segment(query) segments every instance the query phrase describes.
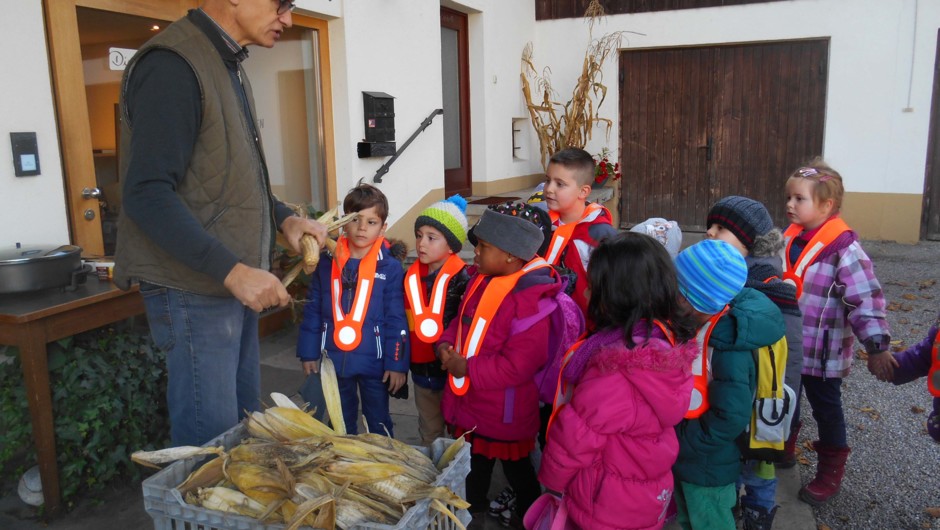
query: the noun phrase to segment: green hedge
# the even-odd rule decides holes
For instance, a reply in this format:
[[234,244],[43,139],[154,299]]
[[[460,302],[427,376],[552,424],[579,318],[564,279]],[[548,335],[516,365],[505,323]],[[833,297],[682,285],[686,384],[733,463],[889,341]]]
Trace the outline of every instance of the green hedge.
[[[129,460],[133,451],[162,448],[169,445],[169,424],[165,401],[166,383],[165,355],[154,347],[146,330],[129,329],[120,331],[109,327],[78,335],[49,345],[49,366],[61,492],[65,505],[71,508],[78,499],[94,494],[116,479],[140,479],[140,469]],[[4,478],[18,480],[18,474],[36,462],[36,457],[19,356],[14,348],[11,361],[0,363],[0,469],[7,469],[12,475]],[[21,465],[9,465],[11,460],[25,454]]]

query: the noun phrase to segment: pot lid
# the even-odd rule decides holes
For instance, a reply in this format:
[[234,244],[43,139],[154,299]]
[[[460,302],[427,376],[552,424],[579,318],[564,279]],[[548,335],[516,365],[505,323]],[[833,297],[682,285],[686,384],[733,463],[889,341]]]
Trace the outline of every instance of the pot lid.
[[0,248],[0,265],[34,262],[42,260],[54,260],[75,255],[80,255],[82,250],[81,247],[70,245],[52,246],[54,245],[22,247],[18,246],[16,247]]

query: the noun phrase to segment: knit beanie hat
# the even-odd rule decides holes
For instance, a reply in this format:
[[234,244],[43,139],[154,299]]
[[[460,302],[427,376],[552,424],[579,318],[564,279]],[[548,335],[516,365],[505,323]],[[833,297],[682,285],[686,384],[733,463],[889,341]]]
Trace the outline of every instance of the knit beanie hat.
[[468,224],[465,213],[467,204],[466,200],[456,193],[445,200],[433,204],[421,212],[415,222],[415,230],[423,226],[430,226],[438,230],[444,235],[451,250],[456,253],[460,251],[467,238]]
[[651,218],[633,226],[629,231],[645,234],[659,241],[665,247],[671,258],[675,259],[681,247],[682,241],[682,233],[677,221],[668,221],[663,218]]
[[538,224],[517,214],[525,211],[531,216],[532,209],[525,207],[512,212],[500,213],[493,209],[485,210],[478,223],[474,226],[470,239],[475,246],[479,238],[511,255],[527,261],[531,260],[536,254],[544,239],[543,233]]
[[728,196],[721,199],[712,207],[707,216],[706,227],[711,227],[712,224],[719,224],[732,232],[750,253],[757,237],[764,235],[774,228],[772,219],[764,204],[750,198],[739,196]]
[[703,240],[681,251],[675,260],[680,292],[698,312],[710,315],[716,314],[738,294],[744,286],[747,276],[747,268],[745,260],[739,251],[729,244],[720,240]]

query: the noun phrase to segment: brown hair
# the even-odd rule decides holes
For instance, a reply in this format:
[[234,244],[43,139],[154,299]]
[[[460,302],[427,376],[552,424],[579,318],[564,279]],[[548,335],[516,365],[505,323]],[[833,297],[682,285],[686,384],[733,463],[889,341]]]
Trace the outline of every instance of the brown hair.
[[381,190],[369,184],[361,183],[348,192],[343,202],[343,211],[347,214],[356,212],[376,206],[376,212],[384,223],[387,219],[389,208],[387,198]]
[[818,204],[828,200],[833,200],[833,214],[840,211],[844,193],[843,181],[841,175],[820,157],[817,157],[795,171],[789,176],[788,181],[795,179],[807,179],[813,183],[812,190],[814,202]]
[[575,177],[579,186],[590,185],[594,184],[595,162],[593,156],[583,149],[577,148],[567,148],[555,153],[549,160],[549,165],[553,164],[557,164],[575,172]]

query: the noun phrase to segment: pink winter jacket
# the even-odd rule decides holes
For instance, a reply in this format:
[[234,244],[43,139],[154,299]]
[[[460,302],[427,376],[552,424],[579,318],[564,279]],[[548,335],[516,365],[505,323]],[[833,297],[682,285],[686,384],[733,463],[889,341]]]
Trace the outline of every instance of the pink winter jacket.
[[635,347],[628,350],[619,331],[603,330],[611,337],[597,345],[574,388],[571,402],[561,408],[551,426],[539,473],[539,480],[546,488],[563,493],[569,516],[579,527],[593,529],[662,528],[673,491],[672,466],[678,454],[678,443],[674,428],[682,419],[689,405],[692,386],[690,367],[698,349],[694,340],[674,347],[662,339],[634,337]]
[[[538,391],[535,381],[535,373],[547,362],[548,352],[549,318],[544,318],[524,330],[513,330],[513,322],[538,314],[540,298],[553,296],[561,287],[560,283],[545,269],[536,269],[522,276],[514,289],[503,300],[489,325],[477,355],[468,360],[467,371],[470,381],[469,391],[463,396],[456,396],[447,384],[442,395],[442,413],[447,423],[465,430],[475,429],[475,435],[501,441],[534,440],[539,430]],[[464,312],[453,319],[437,343],[455,344],[458,326],[462,320],[462,340],[465,340],[485,286],[481,285],[463,305]]]

